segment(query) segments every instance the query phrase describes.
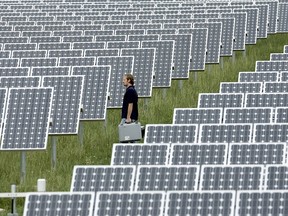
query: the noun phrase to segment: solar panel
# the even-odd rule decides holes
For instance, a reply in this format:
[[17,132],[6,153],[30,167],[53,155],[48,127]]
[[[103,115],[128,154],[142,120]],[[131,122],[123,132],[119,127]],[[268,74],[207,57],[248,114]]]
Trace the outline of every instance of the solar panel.
[[102,30],[110,30],[125,29],[132,29],[132,24],[104,24],[102,28],[104,29]]
[[73,43],[73,49],[84,49],[82,50],[91,49],[104,49],[105,45],[106,47],[106,42],[76,42],[78,43]]
[[287,123],[288,121],[288,112],[287,114],[288,108],[286,107],[276,107],[275,116],[275,123]]
[[96,57],[59,57],[59,66],[91,66],[95,65],[96,59]]
[[146,127],[145,134],[144,143],[195,143],[197,139],[198,129],[198,125],[194,124],[186,125],[185,124],[181,125],[166,124],[158,125],[151,125],[147,124]]
[[70,67],[68,66],[56,66],[54,67],[32,67],[31,70],[31,76],[44,76],[63,75],[70,75]]
[[235,18],[234,38],[233,50],[245,50],[245,43],[246,33],[247,17],[247,13],[222,13],[221,16],[221,18]]
[[264,165],[202,165],[201,170],[200,182],[199,189],[202,190],[260,190],[262,187],[262,183],[264,175]]
[[240,13],[247,13],[246,32],[245,44],[256,44],[257,40],[257,32],[258,18],[259,10],[256,8],[253,9],[251,8],[248,9],[247,8],[243,9],[234,9],[233,12]]
[[[146,48],[132,49],[128,48],[126,49],[122,49],[121,52],[120,56],[134,56],[133,74],[136,81],[135,84],[137,91],[139,97],[151,97],[152,93],[152,86],[154,71],[154,66],[156,49],[154,48]],[[127,70],[126,68],[126,72],[127,74]]]
[[218,124],[222,123],[222,108],[176,108],[174,109],[173,118],[173,124],[209,124],[218,123]]
[[118,41],[114,42],[107,42],[107,47],[105,48],[110,49],[116,49],[131,48],[140,48],[140,42],[138,41]]
[[280,60],[283,61],[284,59],[284,61],[286,60],[287,62],[288,58],[288,53],[270,53],[270,60],[273,61],[279,60],[280,62]]
[[28,67],[16,67],[18,68],[12,67],[3,67],[1,68],[0,66],[0,77],[9,76],[28,76],[29,74],[30,68]]
[[215,164],[226,164],[226,160],[228,149],[228,144],[220,144],[215,144],[172,144],[171,149],[169,164],[172,165],[194,165]]
[[275,81],[274,82],[278,81],[278,72],[239,72],[238,78],[238,82],[271,82]]
[[85,192],[83,191],[89,192],[112,191],[132,191],[134,186],[134,182],[136,170],[136,166],[107,166],[85,165],[75,166],[74,165],[71,187],[70,191],[73,192]]
[[284,33],[282,32],[287,33],[288,31],[288,25],[287,21],[288,17],[287,14],[288,6],[287,2],[283,3],[279,3],[278,5],[278,9],[277,24],[277,33]]
[[194,29],[179,29],[179,34],[191,34],[192,36],[192,41],[191,46],[192,44],[191,51],[190,70],[205,70],[206,53],[207,49],[208,35],[208,28],[196,28]]
[[5,43],[3,48],[3,50],[9,50],[13,51],[18,50],[36,50],[37,46],[37,44],[35,43],[14,43],[16,44],[12,43]]
[[100,30],[90,29],[92,30],[88,29],[90,30],[84,30],[84,35],[87,36],[91,36],[89,37],[94,36],[109,35],[114,35],[114,30]]
[[259,124],[254,124],[253,137],[253,142],[264,142],[268,143],[273,142],[287,142],[288,138],[288,127],[287,123],[273,123],[267,124],[269,123],[263,124]]
[[288,88],[288,82],[284,82],[285,81],[281,82],[264,82],[264,87],[263,89],[265,93],[279,93],[277,92],[283,93],[287,92]]
[[208,28],[208,33],[207,50],[205,63],[219,63],[220,59],[220,47],[221,43],[222,27],[222,22],[211,22],[207,23],[194,23],[193,26],[195,28]]
[[192,38],[191,34],[165,34],[161,36],[161,40],[174,40],[174,49],[173,62],[172,79],[178,79],[189,78],[190,60],[191,51],[192,43]]
[[108,108],[119,108],[122,106],[122,102],[125,91],[125,89],[122,85],[122,81],[124,74],[128,73],[129,72],[133,73],[134,57],[132,56],[120,56],[110,57],[106,56],[108,57],[98,57],[97,60],[97,65],[110,65],[111,67],[111,73],[109,87],[110,95],[110,99],[108,102]]
[[124,35],[96,35],[95,37],[95,41],[97,42],[101,42],[116,41],[126,41],[126,37],[128,36]]
[[286,215],[288,212],[286,206],[288,201],[287,198],[287,191],[267,190],[263,191],[240,191],[237,193],[236,204],[236,208],[235,213],[238,215]]
[[29,38],[27,37],[0,37],[0,43],[5,44],[10,43],[14,44],[12,43],[19,43],[23,44],[24,43],[28,43]]
[[169,29],[169,28],[165,29],[148,29],[146,30],[147,34],[147,36],[153,34],[151,35],[156,35],[171,34],[176,34],[177,30],[178,29],[173,28]]
[[[88,24],[88,25],[86,24],[84,25],[76,25],[74,26],[74,30],[80,30],[84,31],[84,33],[85,33],[85,29],[86,30],[93,30],[97,31],[102,29],[102,25],[98,25]],[[84,34],[85,35],[87,34]]]
[[4,59],[0,59],[0,67],[18,67],[19,61],[19,59],[17,58],[2,58]]
[[129,29],[125,30],[115,30],[115,35],[127,35],[125,36],[134,35],[143,35],[145,34],[145,30],[143,29]]
[[61,43],[39,43],[38,45],[38,49],[41,50],[67,50],[71,49],[71,43],[67,42],[65,43],[59,42]]
[[47,142],[48,138],[49,122],[52,100],[53,88],[12,88],[9,89],[6,112],[4,121],[4,127],[1,142],[1,150],[35,150],[46,149]]
[[248,93],[246,94],[245,107],[283,107],[287,106],[288,98],[288,94],[286,93]]
[[229,144],[228,164],[285,164],[286,162],[286,143],[245,143],[237,144],[233,143]]
[[73,49],[75,50],[49,50],[48,53],[48,57],[58,57],[56,58],[63,57],[82,57],[83,55],[83,50],[78,49],[80,50]]
[[21,61],[20,66],[23,67],[36,67],[53,66],[57,66],[58,59],[56,58],[22,58]]
[[4,88],[0,88],[0,121],[1,123],[0,128],[2,132],[2,128],[4,120],[4,116],[6,112],[5,107],[6,109],[6,103],[8,96],[8,89]]
[[86,49],[85,52],[85,57],[91,56],[92,57],[97,57],[95,58],[102,56],[108,56],[106,57],[113,56],[119,56],[119,49]]
[[192,23],[166,23],[168,24],[163,24],[163,28],[166,29],[175,29],[188,28],[188,29],[192,28]]
[[252,124],[246,124],[248,123],[244,124],[213,124],[207,125],[209,124],[204,124],[200,125],[199,132],[199,143],[234,143],[251,142],[252,134]]
[[288,71],[288,61],[256,61],[256,64],[255,71]]
[[109,66],[85,66],[81,67],[72,67],[72,75],[84,75],[84,86],[82,98],[83,110],[81,113],[80,120],[104,120],[106,117],[106,111],[108,99],[109,83],[110,83],[111,67]]
[[182,190],[197,190],[200,170],[200,166],[194,165],[149,165],[151,166],[145,165],[139,165],[137,168],[137,173],[136,177],[135,190],[138,191],[161,191]]
[[160,36],[158,35],[154,35],[150,34],[152,35],[128,35],[128,41],[141,41],[139,42],[143,41],[154,40],[159,40],[160,38]]
[[149,23],[150,24],[135,24],[133,25],[133,29],[162,29],[162,24],[158,24],[160,23],[153,24]]
[[4,77],[0,77],[0,88],[13,88],[30,87],[40,87],[40,78],[42,77],[36,77],[18,76],[8,76]]
[[95,195],[92,193],[79,193],[73,192],[75,193],[65,192],[54,192],[44,193],[46,192],[40,193],[28,193],[26,197],[23,216],[42,216],[59,215],[74,216],[72,215],[85,216],[93,216],[93,208],[95,200]]
[[167,192],[167,197],[165,211],[165,215],[169,216],[180,215],[234,215],[234,207],[235,199],[236,195],[234,191],[219,191],[205,192],[201,191],[197,192],[191,191],[180,191],[178,192],[171,191]]
[[73,43],[74,42],[93,42],[94,40],[94,36],[89,35],[87,36],[64,36],[63,35],[62,40],[64,43],[67,42]]
[[112,156],[111,161],[111,165],[166,165],[168,164],[168,160],[170,148],[169,144],[141,144],[143,145],[135,144],[113,144]]
[[274,109],[269,107],[268,108],[262,107],[259,107],[255,108],[225,108],[224,110],[223,119],[223,123],[272,123],[272,122],[274,118]]
[[170,40],[170,41],[166,40],[162,40],[160,41],[142,41],[141,43],[141,47],[144,48],[155,48],[154,72],[155,76],[153,80],[153,87],[170,87],[171,85],[172,71],[173,62],[174,48],[174,41]]
[[[283,165],[267,165],[266,168],[265,178],[264,185],[264,189],[269,190],[287,190],[288,186],[287,177],[288,169],[287,171],[287,167],[284,162]],[[280,156],[282,156],[281,154]]]
[[288,45],[284,45],[283,51],[284,53],[288,53]]
[[18,59],[23,58],[45,58],[46,56],[47,51],[45,50],[29,50],[25,51],[15,50],[16,51],[12,51],[12,58],[20,58]]
[[[57,42],[60,43],[61,41],[61,37],[59,36],[47,36],[49,37],[39,36],[40,37],[36,36],[32,36],[30,40],[31,43],[57,43]],[[48,31],[50,30],[46,30],[44,31]]]
[[0,51],[0,59],[3,58],[10,58],[11,52],[9,51]]
[[200,93],[198,99],[198,108],[215,108],[234,107],[243,107],[244,98],[244,94],[242,93]]
[[49,134],[54,135],[77,134],[79,125],[80,112],[82,104],[82,96],[84,81],[84,76],[42,76],[42,86],[49,87],[54,87],[52,107],[51,111],[52,125],[49,129]]
[[118,215],[130,215],[145,216],[149,215],[154,216],[163,216],[164,208],[165,192],[149,191],[151,192],[145,191],[147,192],[101,192],[97,193],[95,205],[95,211],[94,216],[101,216],[105,215],[109,216]]
[[[129,20],[133,20],[137,19],[137,16],[135,15],[112,15],[111,18],[111,20],[122,20],[120,21]],[[119,4],[117,8],[119,9]]]
[[261,93],[262,91],[262,82],[250,82],[246,83],[242,82],[243,83],[235,82],[221,82],[220,85],[220,93]]

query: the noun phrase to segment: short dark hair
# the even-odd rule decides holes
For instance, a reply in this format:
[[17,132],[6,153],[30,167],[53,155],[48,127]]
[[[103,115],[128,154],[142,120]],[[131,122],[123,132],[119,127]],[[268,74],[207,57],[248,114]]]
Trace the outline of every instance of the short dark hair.
[[125,74],[126,79],[128,80],[131,85],[134,85],[134,78],[132,74],[128,73],[129,74]]

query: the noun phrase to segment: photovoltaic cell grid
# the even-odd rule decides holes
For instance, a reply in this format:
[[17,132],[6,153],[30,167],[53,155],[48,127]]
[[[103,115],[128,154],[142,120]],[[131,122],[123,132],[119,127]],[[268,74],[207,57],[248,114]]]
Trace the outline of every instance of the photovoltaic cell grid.
[[280,81],[284,81],[282,82],[288,81],[288,71],[283,71],[281,72],[280,73]]
[[256,44],[257,38],[257,32],[258,20],[259,12],[257,8],[251,9],[252,8],[248,9],[244,8],[246,9],[234,9],[233,12],[238,13],[246,13],[247,15],[246,31],[247,35],[245,40],[245,44]]
[[221,44],[220,49],[220,56],[232,56],[233,52],[233,41],[234,37],[235,19],[233,18],[210,18],[209,17],[208,22],[221,22],[222,24]]
[[288,71],[288,61],[256,61],[256,64],[255,71]]
[[267,142],[265,143],[274,142],[287,142],[288,138],[288,125],[285,123],[276,123],[274,124],[255,124],[254,127],[254,132],[253,136],[254,142]]
[[208,34],[207,53],[205,63],[219,63],[220,59],[220,47],[222,31],[222,22],[210,22],[208,23],[194,23],[193,26],[195,28],[208,28]]
[[[1,150],[35,150],[46,149],[48,137],[49,124],[50,116],[53,94],[53,88],[11,88],[8,93],[7,110],[5,116],[3,133],[1,143]],[[1,95],[1,100],[3,100],[3,92]]]
[[246,83],[232,82],[221,82],[220,85],[220,93],[258,93],[262,92],[262,83],[260,82],[250,82]]
[[111,165],[167,165],[168,163],[169,152],[170,150],[169,144],[150,144],[152,145],[146,144],[141,145],[137,144],[115,144],[114,143],[112,152]]
[[262,183],[264,175],[264,165],[207,165],[203,165],[201,168],[200,186],[199,190],[260,190],[262,187]]
[[138,41],[109,41],[111,42],[107,42],[106,48],[109,49],[114,49],[131,48],[140,48],[140,42]]
[[266,168],[265,180],[264,189],[269,190],[287,190],[288,188],[288,169],[286,165],[268,165]]
[[272,122],[274,118],[274,109],[269,107],[259,107],[255,108],[225,108],[224,110],[223,119],[223,123],[272,123]]
[[205,124],[222,123],[222,108],[176,108],[174,109],[173,120],[173,124]]
[[3,67],[1,68],[0,66],[0,77],[9,76],[28,76],[30,71],[30,68],[28,67],[20,67],[22,68],[16,67],[18,68],[12,67]]
[[285,53],[288,53],[288,45],[285,45],[283,49],[284,54]]
[[[156,49],[154,48],[141,48],[137,49],[122,49],[121,52],[120,56],[134,56],[133,74],[136,81],[135,86],[139,97],[151,97],[152,93],[152,86],[153,82],[154,70],[155,57]],[[126,67],[126,73],[129,72]]]
[[154,40],[159,40],[160,36],[156,34],[152,34],[148,35],[128,35],[128,41],[141,41],[139,42],[143,41]]
[[238,82],[266,82],[271,81],[269,82],[274,82],[278,81],[279,72],[266,72],[262,71],[264,72],[239,72],[238,78]]
[[52,125],[49,129],[49,134],[53,135],[68,134],[77,134],[79,125],[80,116],[80,112],[82,104],[82,99],[84,83],[84,76],[42,76],[42,87],[54,87],[52,108],[51,115],[52,121]]
[[160,192],[154,191],[152,192],[109,192],[111,193],[105,192],[100,192],[96,194],[95,211],[94,216],[104,216],[127,215],[148,216],[146,215],[155,216],[163,216],[164,206],[165,192]]
[[199,143],[234,143],[251,142],[252,129],[252,124],[214,124],[206,125],[202,124],[204,125],[200,125],[199,134]]
[[113,56],[119,56],[119,49],[86,49],[85,52],[85,56],[93,56],[97,58],[97,57],[106,56],[108,57]]
[[51,193],[28,193],[25,202],[24,211],[23,216],[50,216],[55,215],[76,216],[74,215],[81,216],[93,216],[93,208],[95,200],[95,195],[92,193],[80,193],[58,192]]
[[31,70],[31,76],[50,76],[59,75],[59,76],[68,75],[66,76],[70,75],[70,67],[68,66],[57,66],[53,67],[32,67]]
[[206,53],[207,49],[208,37],[208,28],[196,28],[194,29],[179,29],[179,34],[191,34],[192,36],[191,51],[191,55],[190,70],[194,71],[201,70],[205,70]]
[[240,144],[234,143],[229,144],[228,164],[281,164],[285,164],[286,162],[286,143],[242,143]]
[[190,165],[219,164],[226,164],[226,160],[228,148],[228,144],[177,144],[173,144],[172,143],[170,156],[170,160],[169,164],[172,165]]
[[0,88],[13,88],[30,87],[40,87],[40,78],[42,78],[38,76],[38,77],[17,76],[12,76],[8,77],[8,76],[6,77],[0,77]]
[[258,5],[269,5],[268,24],[269,22],[268,29],[268,34],[275,33],[276,33],[277,29],[277,23],[278,5],[278,1],[268,0],[262,0],[260,1],[256,1],[255,4]]
[[[134,74],[133,71],[134,60],[134,56],[121,56],[115,57],[111,56],[113,57],[98,57],[97,60],[97,64],[100,65],[110,65],[111,67],[111,73],[109,87],[110,95],[110,99],[108,102],[108,108],[119,108],[122,106],[122,102],[125,91],[125,89],[122,85],[122,81],[124,74],[130,72]],[[137,90],[139,89],[136,86]]]
[[265,90],[262,92],[269,93],[283,93],[287,92],[288,88],[288,82],[264,82],[264,86],[263,90]]
[[287,15],[288,6],[287,2],[285,3],[279,3],[278,6],[278,11],[277,28],[277,33],[285,32],[286,34],[288,31],[288,13]]
[[245,50],[245,44],[247,19],[247,13],[222,13],[221,16],[221,18],[235,18],[235,25],[234,38],[235,38],[233,46],[233,50]]
[[200,93],[198,99],[198,108],[215,108],[234,107],[243,107],[244,98],[244,94],[242,93],[222,93],[216,94],[212,93],[204,94]]
[[165,211],[165,215],[169,216],[182,215],[234,215],[235,191],[222,191],[204,192],[182,191],[184,192],[178,191],[180,192],[167,192],[167,197]]
[[[4,59],[0,59],[0,67],[18,67],[19,61],[19,59],[15,58],[2,58]],[[26,65],[21,65],[24,66]]]
[[80,120],[105,120],[108,97],[109,85],[110,81],[111,67],[109,66],[86,66],[82,67],[72,67],[72,75],[84,75],[84,85],[82,98],[83,110],[80,115]]
[[155,48],[155,52],[154,71],[155,77],[153,80],[153,87],[170,87],[171,85],[172,72],[174,49],[174,44],[175,44],[173,40],[167,41],[162,40],[160,41],[142,41],[141,43],[141,47],[144,48]]
[[145,134],[144,143],[195,143],[197,138],[198,130],[198,125],[164,125],[166,124],[160,125],[151,125],[147,124],[146,127]]
[[288,123],[288,107],[276,107],[275,116],[275,123]]
[[287,61],[288,59],[288,53],[271,53],[270,56],[270,60],[273,61],[277,60],[281,61],[279,60],[283,61]]
[[246,96],[245,107],[286,107],[288,102],[288,93],[247,93]]
[[197,190],[199,176],[200,170],[200,166],[191,165],[187,165],[179,166],[181,165],[157,166],[158,165],[149,166],[141,165],[137,167],[137,172],[135,188],[136,191],[157,191],[157,190],[161,191],[182,190]]
[[173,66],[172,75],[172,79],[182,79],[189,78],[190,60],[191,51],[192,43],[192,38],[191,34],[165,34],[161,35],[161,40],[174,40],[175,44],[174,45]]
[[74,166],[73,174],[71,184],[71,192],[77,192],[75,191],[82,192],[87,191],[91,192],[108,191],[132,191],[133,189],[134,182],[136,170],[136,166]]
[[241,191],[237,192],[236,204],[236,208],[235,213],[242,216],[245,215],[287,215],[288,211],[286,207],[288,203],[288,196],[287,191],[268,190],[266,191]]
[[1,124],[0,127],[0,131],[2,131],[2,127],[4,120],[5,111],[6,103],[8,96],[8,89],[4,88],[0,88],[0,120]]

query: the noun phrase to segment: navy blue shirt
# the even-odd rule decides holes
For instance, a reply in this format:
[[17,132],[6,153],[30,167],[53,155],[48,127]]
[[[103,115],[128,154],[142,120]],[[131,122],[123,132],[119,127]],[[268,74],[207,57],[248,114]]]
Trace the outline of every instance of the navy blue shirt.
[[125,94],[124,95],[122,107],[122,113],[121,117],[123,118],[127,118],[128,107],[129,103],[133,103],[133,107],[132,112],[130,118],[134,120],[138,120],[138,95],[134,87],[135,86],[129,86],[126,90]]

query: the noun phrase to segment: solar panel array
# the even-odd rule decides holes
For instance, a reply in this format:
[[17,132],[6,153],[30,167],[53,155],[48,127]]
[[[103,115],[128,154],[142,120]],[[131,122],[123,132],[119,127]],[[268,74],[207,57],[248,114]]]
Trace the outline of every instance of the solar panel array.
[[[30,1],[1,1],[0,52],[0,92],[1,150],[38,150],[46,148],[48,134],[78,134],[79,120],[106,120],[106,108],[120,108],[124,91],[121,82],[123,74],[130,72],[136,77],[136,88],[140,97],[152,97],[152,87],[170,87],[173,79],[188,79],[190,71],[205,70],[205,63],[220,63],[220,56],[232,56],[234,50],[245,50],[245,44],[255,44],[258,38],[266,38],[268,34],[287,31],[287,3],[273,0],[235,2],[188,2],[154,1],[150,2],[120,1],[80,1],[74,0],[56,1],[44,0],[41,4]],[[199,95],[198,108],[174,109],[173,124],[159,125],[146,124],[145,144],[114,144],[110,166],[74,166],[70,192],[44,193],[30,193],[26,199],[24,215],[147,215],[207,215],[288,214],[285,207],[287,183],[286,179],[287,131],[288,113],[286,93],[288,76],[285,55],[273,55],[270,61],[257,62],[255,72],[239,73],[239,83],[221,83],[220,93]]]

